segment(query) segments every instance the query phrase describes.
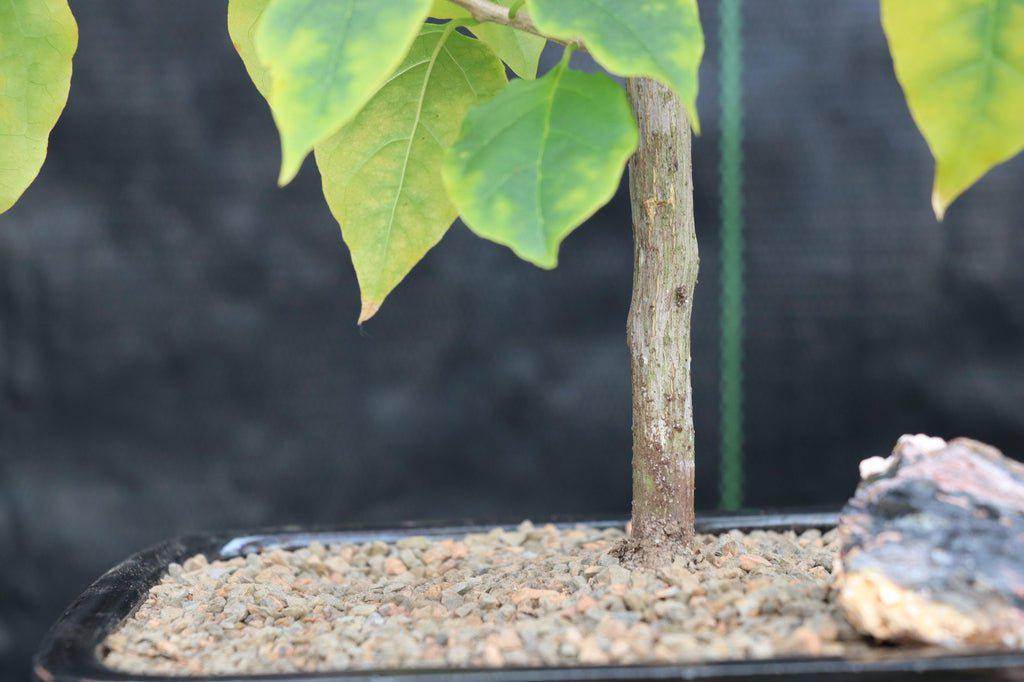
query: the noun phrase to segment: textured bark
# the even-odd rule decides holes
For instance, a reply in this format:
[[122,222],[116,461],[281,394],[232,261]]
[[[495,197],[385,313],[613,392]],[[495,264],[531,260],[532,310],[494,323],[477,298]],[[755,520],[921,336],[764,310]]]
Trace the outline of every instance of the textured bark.
[[667,560],[684,548],[694,533],[694,433],[691,399],[690,320],[699,262],[693,212],[690,126],[679,100],[669,89],[648,79],[628,79],[627,88],[638,122],[640,134],[639,147],[629,164],[634,236],[634,284],[627,331],[631,358],[633,403],[633,499],[631,540],[620,550],[621,556],[648,564]]

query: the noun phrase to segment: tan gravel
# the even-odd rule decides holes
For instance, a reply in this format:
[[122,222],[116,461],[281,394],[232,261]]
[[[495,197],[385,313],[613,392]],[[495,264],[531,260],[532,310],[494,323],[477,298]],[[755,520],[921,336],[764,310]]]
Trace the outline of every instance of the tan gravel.
[[830,598],[831,570],[837,548],[835,534],[755,532],[697,536],[692,551],[661,570],[627,570],[607,553],[625,536],[619,529],[535,527],[526,521],[518,527],[450,539],[407,538],[395,543],[317,545],[291,552],[278,551],[210,563],[200,555],[173,566],[140,607],[101,647],[101,658],[110,667],[134,673],[181,675],[315,671],[362,668],[560,665],[682,662],[715,659],[852,654],[869,646],[852,630]]

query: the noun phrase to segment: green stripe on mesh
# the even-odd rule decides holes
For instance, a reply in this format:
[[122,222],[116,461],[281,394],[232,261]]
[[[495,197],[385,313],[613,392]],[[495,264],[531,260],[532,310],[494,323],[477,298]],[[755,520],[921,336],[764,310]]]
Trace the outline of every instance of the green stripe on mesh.
[[723,509],[734,510],[743,506],[743,327],[744,289],[742,183],[743,176],[742,63],[742,29],[741,0],[721,0],[718,4],[720,57],[719,84],[721,115],[720,158],[720,238],[721,242],[720,365],[720,505]]

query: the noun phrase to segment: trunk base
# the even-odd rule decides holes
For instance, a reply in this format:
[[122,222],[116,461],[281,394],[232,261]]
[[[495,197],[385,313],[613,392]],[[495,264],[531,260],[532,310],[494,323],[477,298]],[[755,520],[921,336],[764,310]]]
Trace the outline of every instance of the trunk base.
[[678,526],[678,524],[666,523],[654,533],[646,532],[643,536],[631,535],[623,540],[609,552],[626,568],[656,568],[670,564],[680,557],[690,558],[691,554],[692,532]]

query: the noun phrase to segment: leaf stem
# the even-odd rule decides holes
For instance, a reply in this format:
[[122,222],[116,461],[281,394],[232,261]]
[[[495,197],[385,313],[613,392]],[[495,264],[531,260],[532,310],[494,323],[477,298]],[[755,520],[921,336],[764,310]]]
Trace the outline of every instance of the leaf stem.
[[558,68],[563,69],[568,68],[570,61],[571,56],[576,49],[576,46],[570,43],[566,45],[563,51],[563,54],[557,67]]
[[568,40],[556,38],[546,35],[539,30],[526,12],[520,9],[522,2],[515,3],[511,9],[491,0],[450,0],[453,4],[458,5],[470,13],[475,20],[501,24],[566,45],[571,45],[578,49],[586,49],[580,39]]

